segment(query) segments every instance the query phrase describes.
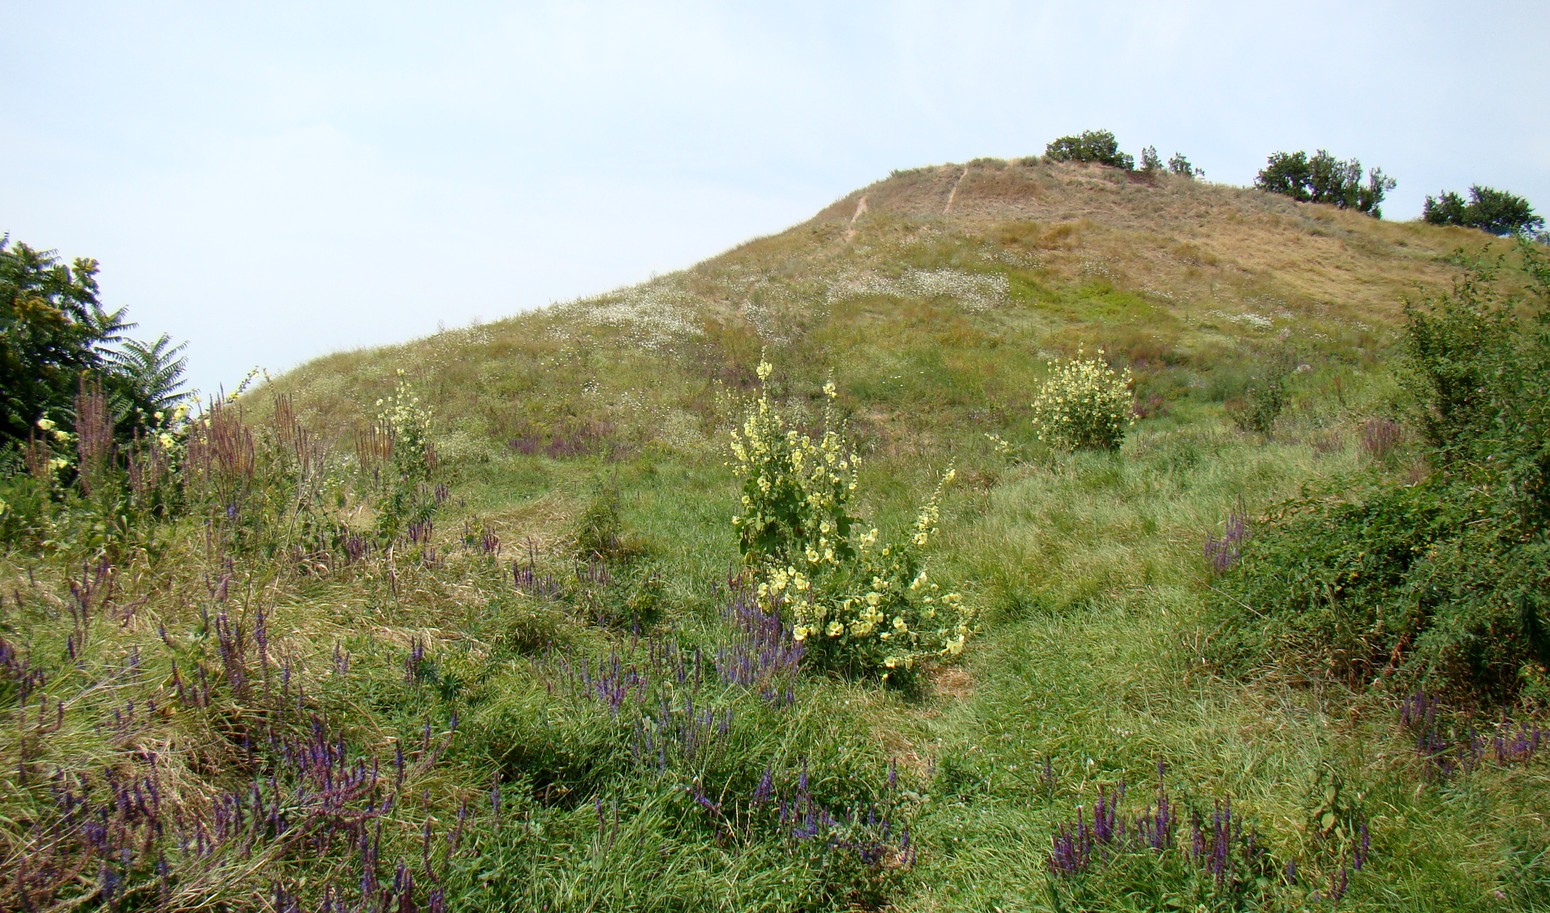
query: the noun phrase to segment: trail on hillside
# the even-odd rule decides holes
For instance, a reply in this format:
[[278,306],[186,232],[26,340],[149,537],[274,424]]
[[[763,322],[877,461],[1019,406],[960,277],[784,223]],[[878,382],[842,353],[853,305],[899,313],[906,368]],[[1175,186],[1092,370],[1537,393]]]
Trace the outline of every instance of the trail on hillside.
[[857,207],[847,227],[846,238],[847,241],[853,240],[857,233],[856,224],[859,219],[867,210],[867,197],[864,195],[859,198]]
[[952,187],[943,211],[944,216],[950,214],[956,198],[959,188],[970,169],[966,165]]

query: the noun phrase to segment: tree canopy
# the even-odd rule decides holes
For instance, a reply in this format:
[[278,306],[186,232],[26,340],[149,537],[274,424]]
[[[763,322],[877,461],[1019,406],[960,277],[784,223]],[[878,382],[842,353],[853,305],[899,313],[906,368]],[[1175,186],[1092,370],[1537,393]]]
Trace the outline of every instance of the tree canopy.
[[127,322],[125,308],[109,311],[99,302],[98,261],[83,257],[66,264],[53,251],[39,251],[22,243],[12,244],[8,235],[0,237],[0,444],[27,440],[40,418],[69,422],[73,401],[84,380],[99,383],[113,405],[115,424],[126,433],[153,423],[155,413],[187,397],[183,380],[186,360],[181,354],[186,344],[172,345],[167,334],[148,344],[127,337],[134,324]]
[[1134,157],[1119,151],[1117,140],[1110,130],[1086,131],[1077,136],[1063,136],[1047,144],[1045,156],[1054,161],[1094,162],[1129,171],[1135,169]]
[[1431,224],[1450,225],[1480,229],[1499,236],[1531,234],[1544,228],[1545,220],[1536,214],[1526,199],[1507,192],[1477,185],[1470,187],[1468,203],[1455,192],[1442,192],[1437,198],[1427,195],[1421,218]]
[[1311,158],[1304,150],[1293,153],[1277,152],[1269,156],[1266,167],[1256,175],[1255,186],[1262,190],[1287,196],[1297,201],[1331,204],[1341,208],[1349,208],[1381,218],[1380,205],[1386,193],[1396,186],[1395,180],[1385,175],[1380,168],[1371,168],[1363,184],[1361,163],[1358,159],[1340,160],[1321,148]]

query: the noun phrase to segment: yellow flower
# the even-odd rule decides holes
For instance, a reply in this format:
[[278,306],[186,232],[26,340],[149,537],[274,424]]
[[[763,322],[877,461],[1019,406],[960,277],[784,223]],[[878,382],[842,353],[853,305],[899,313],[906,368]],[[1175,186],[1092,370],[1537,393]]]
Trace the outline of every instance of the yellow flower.
[[829,637],[838,637],[844,633],[844,625],[838,621],[831,621],[827,629],[827,633]]

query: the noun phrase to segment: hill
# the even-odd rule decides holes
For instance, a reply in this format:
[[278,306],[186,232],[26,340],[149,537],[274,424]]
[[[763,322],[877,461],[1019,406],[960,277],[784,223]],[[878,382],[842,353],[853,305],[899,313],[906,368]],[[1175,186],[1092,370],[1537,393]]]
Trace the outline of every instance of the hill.
[[[400,346],[335,355],[301,367],[275,385],[323,427],[358,427],[403,369],[440,415],[442,455],[452,464],[499,465],[524,451],[597,453],[667,447],[698,457],[716,450],[728,417],[726,395],[750,390],[758,354],[765,351],[794,389],[815,390],[828,378],[846,393],[852,431],[876,451],[911,450],[945,463],[954,449],[976,445],[961,432],[972,428],[1027,442],[1026,408],[1050,357],[1098,347],[1134,370],[1139,401],[1162,401],[1179,420],[1235,402],[1273,362],[1293,360],[1307,371],[1306,389],[1342,384],[1390,355],[1404,303],[1444,291],[1459,274],[1446,257],[1463,246],[1482,246],[1480,234],[1393,223],[1258,192],[1161,175],[1149,179],[1098,165],[985,161],[902,172],[839,200],[807,222],[641,285]],[[925,411],[938,418],[925,426],[910,420]]]
[[[0,756],[0,908],[76,904],[158,909],[951,910],[1014,909],[1543,909],[1550,901],[1550,801],[1534,704],[1510,719],[1273,663],[1231,668],[1219,662],[1221,572],[1243,537],[1288,498],[1427,474],[1420,436],[1405,424],[1395,363],[1407,301],[1439,296],[1464,275],[1453,252],[1508,249],[1466,230],[1391,223],[1230,186],[1081,165],[983,160],[898,173],[837,201],[805,223],[640,285],[384,349],[342,353],[303,366],[194,421],[164,481],[140,462],[114,501],[102,484],[39,496],[0,563],[8,607],[0,618]],[[760,398],[796,436],[834,426],[860,459],[847,511],[900,554],[925,541],[923,563],[893,583],[855,572],[862,589],[959,593],[975,624],[964,648],[897,674],[823,666],[740,567],[739,494],[728,438]],[[1118,452],[1065,452],[1039,439],[1029,406],[1057,360],[1097,350],[1133,377],[1137,420]],[[930,496],[949,465],[957,482]]]
[[[1084,339],[1132,362],[1180,364],[1206,374],[1284,338],[1312,353],[1378,352],[1390,339],[1405,300],[1444,290],[1457,272],[1443,261],[1457,247],[1476,244],[1479,234],[1384,222],[1258,192],[1165,176],[1150,178],[1097,166],[979,162],[904,172],[839,200],[803,225],[745,244],[688,270],[626,289],[399,347],[332,356],[296,371],[281,385],[332,420],[356,415],[389,388],[396,369],[427,375],[428,393],[473,436],[506,443],[545,415],[532,394],[591,380],[596,388],[572,409],[629,432],[679,422],[700,391],[686,388],[677,375],[747,386],[758,350],[835,370],[837,383],[876,372],[839,355],[905,357],[922,345],[970,359],[979,350],[1061,351]],[[665,413],[636,417],[601,402],[631,390]],[[657,375],[659,383],[639,384],[640,372]],[[661,383],[664,364],[682,365]]]

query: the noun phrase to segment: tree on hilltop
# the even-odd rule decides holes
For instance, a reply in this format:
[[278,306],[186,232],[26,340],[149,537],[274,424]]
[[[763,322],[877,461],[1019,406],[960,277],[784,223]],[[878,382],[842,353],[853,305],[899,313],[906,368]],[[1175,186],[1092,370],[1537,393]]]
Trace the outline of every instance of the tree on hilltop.
[[1093,162],[1129,171],[1135,169],[1134,157],[1119,151],[1117,140],[1111,131],[1085,131],[1077,136],[1066,136],[1058,138],[1047,145],[1045,157],[1053,161]]
[[1269,156],[1266,167],[1256,175],[1255,186],[1262,190],[1287,196],[1297,201],[1330,204],[1343,209],[1354,209],[1381,219],[1381,202],[1386,194],[1398,184],[1376,167],[1368,171],[1366,183],[1362,182],[1362,167],[1359,159],[1340,160],[1320,148],[1312,158],[1302,151],[1294,153],[1276,152]]
[[1442,192],[1437,198],[1427,195],[1421,217],[1426,223],[1476,228],[1499,236],[1516,235],[1530,235],[1544,227],[1546,221],[1536,214],[1527,200],[1513,194],[1473,184],[1469,191],[1470,200],[1466,202],[1458,193]]

